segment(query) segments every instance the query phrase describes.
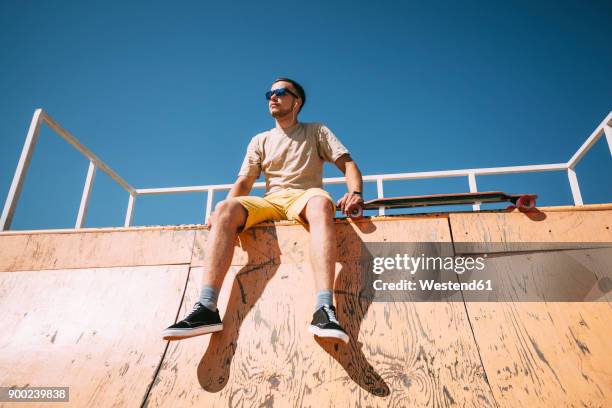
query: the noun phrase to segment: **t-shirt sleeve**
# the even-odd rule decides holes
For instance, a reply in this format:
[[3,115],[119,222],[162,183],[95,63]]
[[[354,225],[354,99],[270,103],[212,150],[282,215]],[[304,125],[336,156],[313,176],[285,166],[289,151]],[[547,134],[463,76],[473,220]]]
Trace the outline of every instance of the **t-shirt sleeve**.
[[261,156],[259,148],[258,138],[257,137],[253,137],[248,146],[242,165],[238,174],[240,176],[254,176],[259,177],[261,170]]
[[323,160],[333,163],[341,156],[345,154],[349,154],[348,150],[339,140],[330,129],[325,126],[321,124],[318,134],[319,152]]

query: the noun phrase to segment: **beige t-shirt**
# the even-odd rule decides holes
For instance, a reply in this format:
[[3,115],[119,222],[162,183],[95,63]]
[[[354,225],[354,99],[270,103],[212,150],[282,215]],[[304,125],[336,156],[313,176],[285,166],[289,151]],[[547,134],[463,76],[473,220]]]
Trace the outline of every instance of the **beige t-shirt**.
[[323,162],[327,161],[333,163],[341,156],[350,153],[325,125],[318,123],[299,123],[287,133],[281,128],[276,128],[260,133],[253,137],[248,146],[243,163],[239,172],[239,176],[254,176],[258,177],[263,169],[266,181],[266,195],[275,191],[286,188],[305,189],[322,186]]

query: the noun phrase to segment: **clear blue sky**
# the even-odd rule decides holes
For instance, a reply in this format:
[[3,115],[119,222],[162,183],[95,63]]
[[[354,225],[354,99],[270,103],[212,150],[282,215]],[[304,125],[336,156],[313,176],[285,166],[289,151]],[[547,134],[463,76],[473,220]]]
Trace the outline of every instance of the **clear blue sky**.
[[[156,2],[4,1],[0,2],[0,195],[4,204],[33,111],[41,106],[132,185],[141,188],[227,183],[233,182],[251,136],[273,126],[263,95],[276,76],[291,76],[303,84],[309,97],[300,120],[325,122],[349,149],[365,174],[565,162],[612,109],[612,1],[320,2]],[[47,128],[41,134],[12,229],[67,228],[74,226],[88,162]],[[140,198],[136,203],[134,225],[202,223],[205,193]],[[478,178],[479,189],[539,193],[543,205],[570,204],[571,194],[564,172]],[[612,202],[612,161],[604,138],[577,169],[585,203]],[[97,173],[87,227],[122,225],[129,196],[101,172]],[[392,183],[385,186],[388,196],[467,191],[466,179]],[[340,175],[339,170],[328,166],[326,176]],[[367,198],[373,198],[375,186],[366,187]],[[331,192],[338,198],[344,190],[332,187]]]

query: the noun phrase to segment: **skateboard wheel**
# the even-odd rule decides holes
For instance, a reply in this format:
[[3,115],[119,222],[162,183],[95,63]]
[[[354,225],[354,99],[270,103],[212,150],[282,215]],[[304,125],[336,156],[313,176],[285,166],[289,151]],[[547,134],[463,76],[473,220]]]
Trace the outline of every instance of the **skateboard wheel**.
[[347,215],[352,219],[357,219],[362,218],[363,214],[363,208],[360,206],[362,205],[354,204],[347,208]]
[[516,203],[516,206],[520,209],[529,210],[535,208],[536,204],[536,200],[534,198],[530,197],[519,197]]

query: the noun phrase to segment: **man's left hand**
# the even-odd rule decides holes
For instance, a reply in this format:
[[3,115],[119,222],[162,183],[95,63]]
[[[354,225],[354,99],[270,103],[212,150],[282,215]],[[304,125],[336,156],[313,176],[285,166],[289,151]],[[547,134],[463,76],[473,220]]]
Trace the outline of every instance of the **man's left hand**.
[[364,201],[360,194],[356,194],[350,193],[346,193],[341,199],[337,201],[337,205],[346,216],[347,212],[347,210],[351,205],[356,204],[363,205]]

